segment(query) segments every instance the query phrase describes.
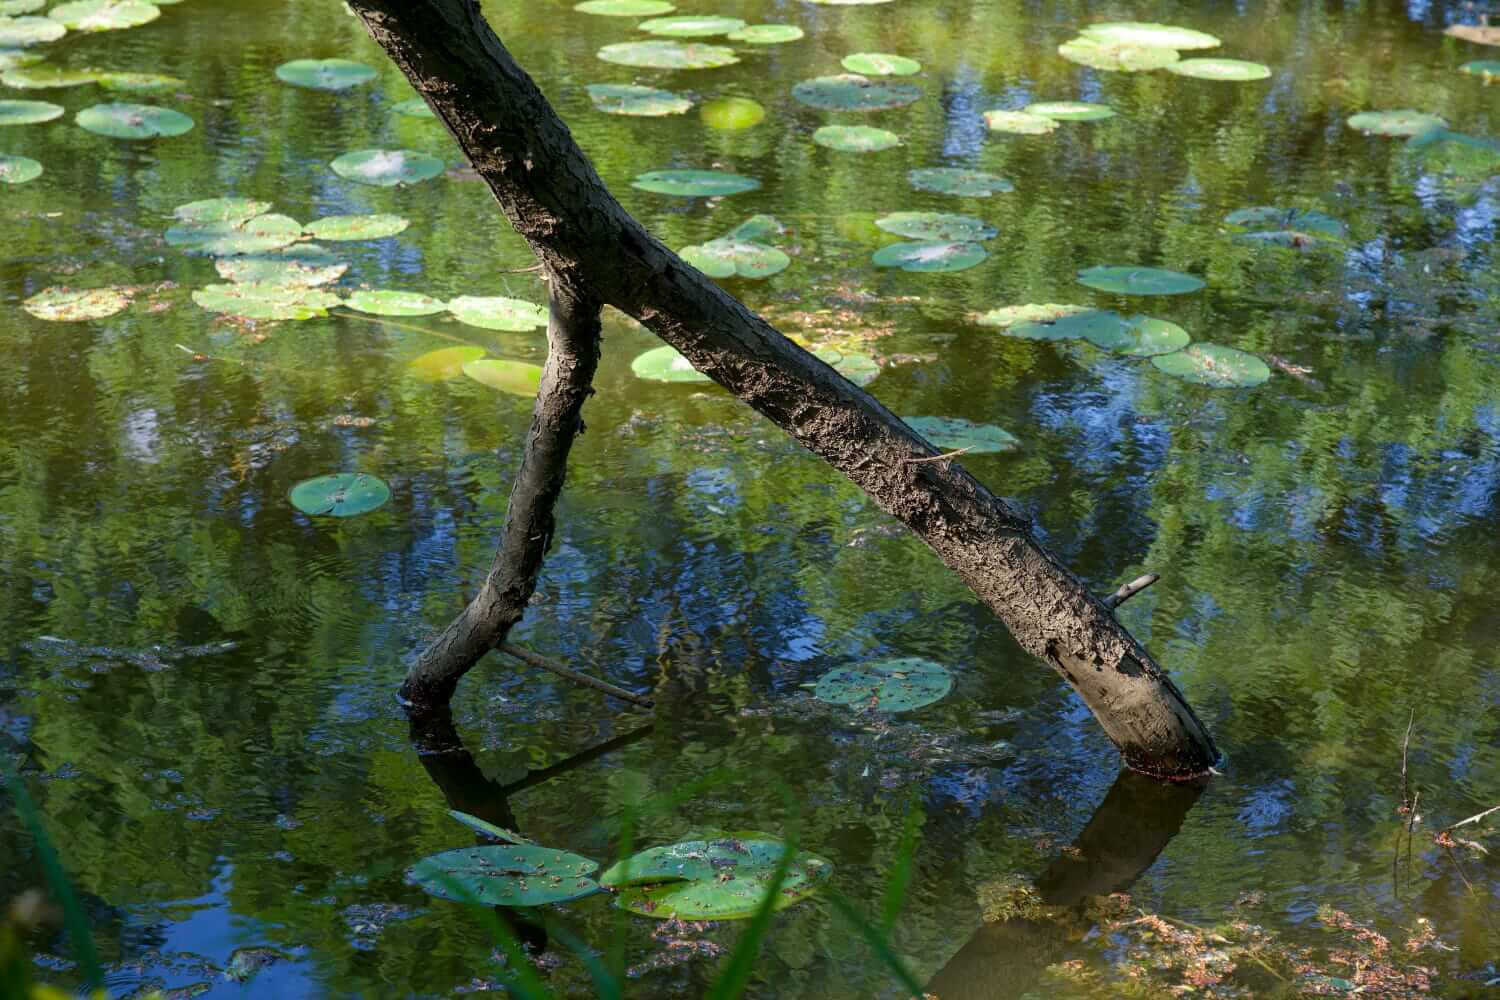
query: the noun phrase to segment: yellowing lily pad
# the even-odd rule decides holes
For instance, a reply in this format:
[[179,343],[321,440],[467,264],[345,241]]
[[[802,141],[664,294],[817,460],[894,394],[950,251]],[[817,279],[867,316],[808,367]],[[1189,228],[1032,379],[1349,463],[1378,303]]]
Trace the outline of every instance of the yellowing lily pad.
[[125,103],[98,104],[75,114],[75,122],[85,130],[107,137],[130,140],[142,140],[179,136],[191,130],[195,126],[192,118],[174,110],[148,105]]
[[53,286],[26,299],[22,305],[25,310],[38,319],[63,322],[87,321],[103,319],[123,311],[129,304],[128,296],[115,288],[75,289]]
[[383,187],[414,184],[434,178],[443,173],[444,165],[442,160],[424,153],[408,150],[367,149],[343,154],[331,162],[330,167],[339,176],[358,183]]
[[651,87],[633,85],[589,84],[587,90],[596,109],[608,113],[628,116],[655,117],[684,113],[692,107],[692,101],[670,91]]
[[819,127],[813,134],[812,139],[818,145],[841,152],[854,152],[858,153],[883,151],[900,145],[901,141],[896,133],[884,129],[867,126],[847,126],[836,125]]
[[988,311],[975,317],[975,322],[981,325],[1003,329],[1007,329],[1024,324],[1040,324],[1053,323],[1064,317],[1094,311],[1091,307],[1066,304],[1048,304],[1030,304],[1002,307]]
[[1050,133],[1058,128],[1058,122],[1051,118],[1022,111],[993,110],[984,112],[985,123],[990,131],[1023,135],[1041,135]]
[[304,513],[315,516],[349,517],[375,510],[390,500],[391,492],[388,485],[378,477],[361,473],[342,473],[321,476],[302,481],[294,486],[289,493],[289,499],[293,506]]
[[183,88],[187,83],[183,79],[169,75],[145,72],[104,71],[97,74],[97,83],[107,91],[146,92]]
[[185,222],[197,224],[218,223],[240,224],[269,211],[271,203],[236,197],[222,197],[196,201],[177,206],[173,211],[174,217]]
[[916,60],[894,54],[861,52],[844,57],[840,64],[851,73],[873,76],[901,76],[917,74],[921,71],[921,64]]
[[367,215],[347,215],[326,217],[313,221],[306,226],[306,233],[317,239],[332,241],[353,241],[386,238],[399,234],[408,228],[410,222],[402,217],[390,214],[371,214]]
[[1183,380],[1216,388],[1236,388],[1257,386],[1270,378],[1270,369],[1259,357],[1236,349],[1208,343],[1194,343],[1180,351],[1151,357],[1152,364],[1160,370]]
[[1020,440],[1010,433],[995,425],[975,423],[962,418],[955,418],[928,416],[907,416],[902,419],[941,451],[961,451],[970,455],[1007,452],[1017,450],[1021,444]]
[[1056,121],[1095,121],[1107,119],[1115,116],[1116,112],[1106,105],[1086,102],[1068,101],[1041,102],[1028,105],[1023,109],[1026,113],[1052,119]]
[[674,5],[664,0],[586,0],[574,6],[574,11],[601,16],[628,17],[652,17],[669,13],[676,9]]
[[146,24],[158,18],[161,12],[155,4],[133,0],[80,0],[80,2],[65,3],[50,9],[48,17],[71,30],[86,32],[126,29]]
[[1433,130],[1446,127],[1446,121],[1438,116],[1409,109],[1362,112],[1348,118],[1347,123],[1350,127],[1366,133],[1390,137],[1414,137]]
[[921,97],[921,89],[911,84],[873,81],[859,74],[841,74],[810,79],[797,84],[792,88],[792,94],[799,102],[821,110],[870,112],[898,108],[914,103]]
[[325,248],[313,243],[299,243],[285,248],[246,256],[238,256],[215,260],[215,267],[220,277],[233,282],[249,282],[270,285],[293,285],[312,287],[330,284],[338,280],[347,270],[349,265],[340,261]]
[[736,97],[723,97],[704,102],[700,108],[700,118],[709,127],[721,130],[738,130],[752,127],[765,119],[766,113],[764,107],[757,102],[746,98]]
[[1080,271],[1077,280],[1084,285],[1098,290],[1125,295],[1175,295],[1195,292],[1205,287],[1205,283],[1197,277],[1160,268],[1121,266],[1097,266]]
[[839,668],[824,674],[818,681],[814,690],[814,697],[829,703],[851,705],[877,711],[896,712],[910,711],[934,703],[947,695],[953,687],[952,673],[940,664],[922,658],[904,657],[877,661],[860,668]]
[[328,315],[326,310],[340,304],[337,296],[319,289],[301,285],[236,282],[207,286],[192,293],[193,301],[206,310],[245,319],[266,321],[305,320]]
[[1161,69],[1178,61],[1180,56],[1177,50],[1169,48],[1112,42],[1089,37],[1079,37],[1059,45],[1058,53],[1069,61],[1102,71],[1121,72],[1135,72]]
[[64,36],[68,29],[59,22],[48,17],[19,16],[0,18],[0,48],[23,48],[34,45],[48,43]]
[[485,329],[509,332],[524,332],[547,326],[548,309],[531,302],[502,296],[487,297],[459,296],[448,302],[448,311],[457,319],[465,324]]
[[631,362],[632,371],[637,377],[653,381],[702,383],[713,381],[707,376],[697,371],[686,358],[670,345],[663,345],[640,354]]
[[802,39],[805,35],[803,29],[793,25],[772,23],[748,25],[732,32],[727,36],[729,40],[756,45],[782,44]]
[[1245,82],[1265,79],[1271,76],[1271,69],[1263,64],[1241,60],[1220,58],[1195,58],[1178,61],[1165,67],[1168,72],[1182,76],[1208,80],[1231,82]]
[[408,370],[414,377],[428,381],[435,381],[458,377],[463,374],[463,367],[470,362],[483,358],[486,352],[481,346],[456,346],[430,351],[419,356],[408,363]]
[[1081,30],[1080,34],[1084,37],[1110,44],[1143,46],[1182,50],[1192,50],[1218,47],[1222,43],[1217,37],[1197,30],[1164,24],[1136,22],[1110,22],[1091,25]]
[[350,89],[373,81],[378,75],[375,69],[365,64],[342,58],[300,59],[284,63],[276,67],[275,76],[283,82],[300,88],[335,92]]
[[619,43],[603,46],[596,55],[603,61],[632,67],[677,70],[718,68],[738,63],[739,59],[731,49],[721,46],[698,43],[655,40],[651,41]]
[[673,38],[692,38],[725,35],[745,27],[747,22],[736,17],[683,15],[655,18],[639,23],[638,28],[649,34]]
[[15,89],[62,89],[98,83],[100,72],[90,69],[71,69],[43,64],[6,69],[0,76],[0,83]]
[[758,180],[729,172],[713,170],[658,170],[639,175],[632,182],[632,186],[649,192],[680,197],[721,197],[755,190],[761,186]]
[[482,384],[507,393],[523,396],[534,396],[540,388],[542,368],[536,365],[512,360],[481,359],[463,364],[462,370],[464,375]]
[[352,293],[345,303],[349,308],[368,314],[394,317],[431,315],[445,311],[448,307],[445,302],[423,294],[390,290],[360,290]]

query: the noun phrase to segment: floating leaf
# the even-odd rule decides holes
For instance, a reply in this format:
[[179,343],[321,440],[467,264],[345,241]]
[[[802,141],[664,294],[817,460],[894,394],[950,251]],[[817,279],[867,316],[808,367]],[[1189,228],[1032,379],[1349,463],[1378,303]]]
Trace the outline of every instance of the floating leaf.
[[326,217],[313,221],[306,226],[306,232],[314,238],[332,241],[353,241],[386,238],[399,234],[409,227],[409,221],[403,217],[390,214],[370,214],[366,215],[346,215]]
[[738,18],[718,16],[702,16],[687,15],[654,18],[640,23],[638,28],[652,35],[675,38],[692,38],[725,35],[745,27],[747,22]]
[[28,182],[41,176],[43,172],[43,165],[37,161],[24,156],[8,155],[0,155],[0,184],[7,184],[14,185]]
[[645,173],[632,180],[632,187],[655,193],[683,197],[721,197],[758,189],[761,185],[758,180],[732,173],[713,170],[662,170]]
[[879,267],[897,267],[909,272],[948,272],[964,270],[976,266],[988,257],[988,252],[977,243],[957,241],[914,241],[891,244],[875,252],[872,258],[874,264]]
[[443,380],[460,376],[466,364],[483,358],[486,352],[484,348],[476,346],[455,346],[427,352],[412,360],[407,366],[412,375],[420,379],[431,381]]
[[80,2],[65,3],[50,9],[48,17],[72,30],[86,32],[126,29],[146,24],[158,18],[161,12],[155,4],[133,0],[80,0]]
[[529,397],[535,395],[540,387],[542,367],[528,363],[508,360],[482,359],[468,362],[461,367],[464,375],[486,386],[511,394]]
[[448,302],[448,310],[456,319],[468,325],[486,329],[510,332],[524,332],[547,326],[548,312],[546,308],[527,301],[502,296],[490,297],[460,296]]
[[842,668],[833,670],[820,677],[814,690],[814,697],[829,703],[853,705],[886,712],[908,711],[934,703],[948,694],[953,686],[953,676],[945,666],[922,658],[904,657],[877,661],[860,668]]
[[1086,102],[1063,101],[1059,102],[1043,102],[1027,105],[1023,110],[1027,113],[1052,119],[1058,121],[1096,121],[1114,117],[1117,113],[1106,105]]
[[163,236],[167,244],[193,253],[221,257],[263,253],[289,246],[301,238],[302,230],[301,224],[287,216],[272,214],[256,216],[243,223],[229,222],[187,223],[169,228]]
[[449,810],[448,814],[457,821],[486,836],[512,844],[535,844],[531,840],[514,832],[491,823],[479,817],[457,810]]
[[670,345],[664,345],[645,352],[633,359],[631,366],[633,372],[637,377],[653,381],[702,383],[713,381],[707,376],[697,371],[686,358]]
[[630,116],[653,117],[684,113],[692,107],[692,101],[668,90],[636,85],[589,84],[587,90],[596,109],[608,113]]
[[424,99],[418,97],[404,100],[393,105],[392,110],[395,114],[405,117],[419,119],[435,119],[436,115]]
[[186,82],[180,78],[163,74],[136,72],[101,72],[97,78],[98,84],[106,90],[133,92],[147,92],[182,88]]
[[1079,37],[1059,45],[1058,53],[1069,61],[1102,71],[1125,72],[1149,71],[1163,68],[1179,61],[1180,55],[1176,49],[1110,42],[1088,37]]
[[185,222],[200,224],[221,222],[235,224],[240,224],[265,213],[272,207],[270,203],[242,198],[222,197],[196,201],[177,206],[173,211],[174,217]]
[[995,425],[974,423],[965,419],[929,416],[913,417],[902,417],[906,423],[942,451],[962,451],[966,454],[982,454],[1014,451],[1020,447],[1020,440],[1010,433]]
[[972,242],[992,238],[998,234],[998,230],[982,220],[971,216],[947,213],[921,212],[897,212],[875,219],[875,225],[888,232],[915,240]]
[[1058,122],[1051,118],[1023,111],[991,110],[984,113],[985,122],[990,131],[1013,134],[1030,135],[1048,134],[1058,128]]
[[24,100],[0,100],[0,126],[32,124],[54,120],[62,116],[64,109],[60,106],[48,102]]
[[1154,23],[1130,22],[1109,22],[1091,25],[1081,30],[1080,34],[1084,37],[1106,43],[1183,50],[1214,48],[1220,46],[1221,42],[1217,37],[1197,30]]
[[737,276],[749,279],[763,279],[785,270],[790,265],[790,258],[781,250],[757,242],[726,238],[711,241],[701,245],[685,247],[678,253],[684,260],[710,277],[723,278]]
[[419,316],[435,314],[447,310],[447,303],[423,294],[390,290],[360,290],[352,293],[345,304],[356,311],[380,316]]
[[377,71],[368,65],[342,58],[299,59],[280,64],[274,71],[277,78],[283,82],[300,88],[324,91],[342,91],[365,84],[377,78]]
[[38,319],[65,322],[96,320],[106,318],[122,311],[129,305],[129,297],[115,288],[75,289],[51,287],[26,299],[22,305],[26,311]]
[[414,184],[434,178],[443,172],[444,164],[442,160],[424,153],[408,150],[366,149],[343,154],[331,162],[330,167],[337,175],[354,182],[383,187]]
[[1050,304],[1031,304],[1003,307],[991,310],[975,317],[975,322],[981,325],[1003,329],[1025,324],[1049,324],[1066,316],[1095,311],[1089,307],[1080,305]]
[[921,64],[916,60],[897,55],[884,53],[855,53],[841,59],[841,65],[852,73],[874,76],[899,76],[912,75],[921,71]]
[[1216,388],[1252,387],[1263,383],[1270,377],[1270,369],[1259,357],[1236,349],[1207,343],[1194,343],[1180,351],[1151,357],[1152,364],[1160,370],[1183,380]]
[[173,110],[149,105],[123,103],[98,104],[75,114],[75,122],[87,131],[112,138],[138,140],[180,136],[195,127],[193,118]]
[[863,387],[873,381],[881,372],[880,364],[871,356],[860,352],[844,351],[833,348],[822,348],[813,352],[815,356],[827,363],[844,378],[856,385]]
[[1094,343],[1109,342],[1119,338],[1123,343],[1126,322],[1120,315],[1111,311],[1070,307],[1058,307],[1074,310],[1054,317],[1015,323],[1003,329],[1006,335],[1025,339],[1055,341],[1074,339],[1087,339]]
[[1271,69],[1263,64],[1242,60],[1219,58],[1195,58],[1178,61],[1165,67],[1168,72],[1182,76],[1208,80],[1231,82],[1244,82],[1265,79],[1271,76]]
[[780,24],[758,24],[746,26],[728,34],[728,39],[749,44],[763,45],[787,43],[801,39],[806,36],[802,28],[793,25]]
[[725,97],[704,102],[700,109],[700,119],[710,127],[722,130],[737,130],[751,127],[764,120],[766,113],[764,107],[750,99],[735,97]]
[[532,907],[575,900],[599,892],[599,885],[587,876],[598,867],[596,862],[571,853],[529,844],[519,845],[494,845],[447,851],[421,860],[407,871],[406,880],[438,898],[467,902],[477,901],[489,906]]
[[1362,112],[1348,118],[1347,123],[1350,127],[1366,133],[1390,137],[1414,137],[1433,130],[1446,127],[1446,121],[1438,116],[1409,109]]
[[574,6],[574,11],[603,16],[632,17],[652,17],[669,13],[676,9],[674,5],[664,0],[587,0]]
[[[601,883],[618,889],[618,905],[634,913],[658,918],[700,921],[743,919],[754,915],[764,902],[787,847],[778,841],[733,837],[714,840],[684,842],[646,850],[614,865],[600,876]],[[778,911],[811,895],[831,874],[833,867],[827,860],[806,852],[798,852],[789,862],[772,908]]]
[[46,7],[47,0],[0,0],[0,17],[15,17],[34,13]]
[[824,110],[869,112],[903,107],[917,101],[921,95],[920,89],[912,84],[883,82],[877,82],[856,74],[841,74],[810,79],[797,84],[792,89],[793,97],[805,105]]
[[1118,325],[1094,324],[1082,335],[1097,347],[1125,356],[1148,357],[1179,351],[1189,345],[1191,338],[1185,330],[1176,324],[1150,317],[1138,315],[1129,318],[1117,317]]
[[1492,78],[1500,75],[1500,61],[1492,60],[1478,60],[1465,63],[1459,67],[1459,71],[1468,75],[1479,76],[1487,82]]
[[599,49],[597,56],[604,61],[639,68],[672,69],[682,70],[716,68],[736,64],[739,60],[732,49],[715,45],[669,41],[644,41],[612,44]]
[[378,477],[361,473],[342,473],[321,476],[299,482],[289,491],[289,499],[293,506],[304,513],[315,516],[349,517],[373,511],[389,501],[391,494],[389,486]]
[[0,70],[33,65],[44,61],[44,57],[40,54],[17,49],[0,49]]
[[6,69],[0,76],[0,83],[15,89],[60,89],[97,83],[100,75],[98,71],[90,69],[68,69],[44,64]]
[[785,226],[773,216],[760,214],[752,217],[730,232],[726,238],[732,240],[760,241],[767,237],[783,235],[786,231]]
[[54,41],[66,34],[67,28],[57,21],[47,17],[21,16],[0,18],[0,47],[9,48],[21,48]]
[[326,310],[340,304],[339,298],[334,294],[303,285],[238,282],[210,285],[192,292],[193,301],[206,310],[250,320],[274,321],[303,320],[326,316]]
[[1126,295],[1172,295],[1192,293],[1205,287],[1203,280],[1193,276],[1169,270],[1146,267],[1116,266],[1097,266],[1079,271],[1077,280],[1086,286],[1103,291]]
[[900,146],[900,139],[896,134],[887,130],[866,126],[848,126],[836,125],[819,127],[813,134],[812,139],[817,144],[840,152],[876,152]]
[[215,267],[219,275],[228,281],[257,283],[269,285],[321,286],[335,282],[347,271],[349,265],[338,260],[326,248],[310,243],[299,243],[285,249],[248,256],[239,256],[216,260]]
[[920,168],[909,171],[908,177],[910,184],[918,190],[968,197],[988,197],[995,193],[1007,193],[1014,190],[1014,186],[1009,180],[989,173],[959,168],[940,167],[936,168]]

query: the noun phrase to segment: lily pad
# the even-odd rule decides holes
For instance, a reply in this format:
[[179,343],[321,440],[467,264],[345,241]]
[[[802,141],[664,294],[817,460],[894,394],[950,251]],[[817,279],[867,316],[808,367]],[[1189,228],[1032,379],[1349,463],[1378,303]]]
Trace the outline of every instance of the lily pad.
[[1208,80],[1231,82],[1245,82],[1265,79],[1271,76],[1270,68],[1262,64],[1248,61],[1222,58],[1194,58],[1179,61],[1164,67],[1167,72],[1182,76]]
[[41,163],[28,157],[12,155],[0,155],[0,184],[7,184],[14,185],[28,182],[41,176],[44,171]]
[[758,45],[782,44],[802,39],[805,35],[803,29],[794,25],[770,23],[749,25],[732,32],[727,36],[729,40]]
[[1438,116],[1409,109],[1362,112],[1348,118],[1347,123],[1350,127],[1366,133],[1390,137],[1414,137],[1433,130],[1446,127],[1446,121]]
[[489,297],[459,296],[448,302],[448,311],[462,323],[480,328],[508,332],[524,332],[547,326],[548,320],[547,308],[528,301],[501,296]]
[[961,271],[974,267],[987,258],[988,252],[977,243],[958,241],[911,241],[892,244],[874,252],[872,259],[877,267],[898,267],[904,271],[924,273]]
[[313,243],[299,243],[284,249],[247,256],[238,256],[215,260],[215,269],[221,277],[231,282],[250,282],[271,285],[288,285],[312,287],[330,284],[338,280],[347,270],[349,265],[340,261],[325,248]]
[[52,8],[47,16],[72,30],[84,32],[95,32],[133,28],[153,21],[161,15],[160,9],[154,4],[137,0],[80,0],[80,2],[65,3]]
[[340,176],[354,182],[383,187],[414,184],[437,177],[445,170],[443,161],[427,154],[410,150],[366,149],[343,154],[330,163],[331,169]]
[[693,38],[725,35],[745,27],[746,23],[743,19],[720,16],[705,16],[685,15],[654,18],[640,23],[637,27],[649,34],[663,37],[680,38]]
[[486,352],[484,348],[476,346],[456,346],[430,351],[419,356],[408,363],[407,369],[413,376],[423,380],[435,381],[458,377],[463,374],[463,368],[466,364],[483,358]]
[[897,212],[875,219],[875,225],[885,231],[915,240],[972,242],[992,238],[998,234],[998,230],[981,219],[961,214],[925,212]]
[[496,825],[476,816],[457,810],[450,809],[449,814],[453,819],[486,836],[511,844],[535,844],[531,840],[515,832]]
[[697,371],[686,358],[670,345],[664,345],[639,354],[631,363],[632,371],[637,377],[653,381],[704,383],[713,381],[707,376]]
[[54,120],[62,116],[64,109],[60,106],[48,102],[25,100],[0,100],[0,126],[32,124]]
[[873,76],[899,76],[912,75],[920,72],[922,67],[919,61],[902,56],[884,53],[856,53],[845,57],[840,61],[843,67],[852,73]]
[[1194,343],[1179,351],[1150,358],[1152,364],[1165,373],[1190,382],[1218,388],[1252,387],[1263,383],[1270,378],[1270,369],[1259,357],[1236,349],[1208,343]]
[[43,64],[7,69],[0,75],[0,83],[15,89],[61,89],[98,83],[100,72],[90,69],[71,69]]
[[398,102],[391,107],[394,113],[403,117],[418,119],[435,119],[436,115],[424,99],[417,97]]
[[754,100],[737,97],[723,97],[704,102],[700,109],[700,118],[709,127],[721,130],[738,130],[752,127],[764,120],[766,113],[764,107]]
[[718,278],[740,277],[750,279],[764,279],[785,270],[790,264],[790,258],[779,249],[752,241],[725,238],[711,241],[701,245],[685,247],[679,253],[683,260],[711,277]]
[[46,7],[47,0],[0,0],[0,17],[14,17],[34,13]]
[[946,667],[922,658],[904,657],[877,661],[860,668],[839,668],[824,674],[818,681],[813,695],[820,700],[835,704],[855,705],[883,712],[901,712],[913,710],[934,703],[947,695],[953,687],[953,676]]
[[1129,318],[1119,317],[1118,325],[1095,324],[1084,332],[1084,338],[1096,346],[1117,354],[1138,357],[1149,357],[1180,351],[1191,343],[1191,337],[1182,327],[1164,320],[1138,315]]
[[347,215],[326,217],[313,221],[306,226],[306,233],[317,239],[332,241],[353,241],[386,238],[396,235],[407,229],[410,223],[403,217],[390,214],[370,214],[366,215]]
[[910,185],[919,190],[965,197],[988,197],[996,193],[1007,193],[1014,190],[1014,185],[1007,179],[985,172],[960,168],[916,168],[908,173]]
[[645,86],[604,84],[589,84],[587,90],[596,109],[608,113],[630,116],[655,117],[684,113],[692,107],[692,101],[670,91]]
[[289,491],[289,499],[293,506],[304,513],[315,516],[349,517],[373,511],[389,501],[391,494],[389,486],[380,478],[362,473],[341,473],[321,476],[299,482]]
[[0,49],[0,70],[33,65],[43,62],[45,58],[42,54],[18,49],[6,48],[8,49]]
[[1107,119],[1115,116],[1116,112],[1109,106],[1095,103],[1070,101],[1042,102],[1027,105],[1023,110],[1027,113],[1044,117],[1059,121],[1094,121]]
[[862,352],[842,351],[835,348],[822,348],[813,352],[817,357],[825,362],[843,377],[857,386],[866,386],[882,373],[879,363],[871,356]]
[[340,304],[340,299],[331,293],[303,285],[237,282],[211,285],[192,292],[193,301],[206,310],[244,319],[266,321],[303,320],[326,316],[326,310]]
[[1465,63],[1459,67],[1459,71],[1465,74],[1483,78],[1486,82],[1495,77],[1500,76],[1500,61],[1494,60],[1478,60]]
[[300,88],[335,92],[350,89],[373,81],[378,75],[375,69],[362,63],[342,58],[299,59],[280,64],[274,71],[277,78],[283,82]]
[[980,325],[1004,329],[1024,324],[1041,324],[1052,323],[1066,316],[1095,311],[1091,307],[1063,304],[1030,304],[1002,307],[988,311],[975,317],[975,322]]
[[653,17],[669,13],[676,9],[674,5],[664,0],[586,0],[574,6],[574,11],[601,16],[632,17]]
[[1036,340],[1057,341],[1073,339],[1086,339],[1094,343],[1125,342],[1126,319],[1111,311],[1092,309],[1081,309],[1052,318],[1020,322],[1003,329],[1007,336]]
[[[599,877],[602,884],[617,888],[619,906],[632,912],[657,918],[700,921],[742,919],[753,916],[764,902],[787,846],[772,840],[730,837],[716,840],[690,841],[649,849],[614,865]],[[808,852],[799,852],[790,860],[772,907],[778,911],[812,894],[832,874],[832,863]]]
[[867,126],[850,126],[835,125],[819,127],[813,134],[812,139],[818,145],[841,152],[878,152],[899,146],[902,142],[896,133],[883,129]]
[[242,223],[232,222],[187,223],[169,228],[164,235],[166,244],[194,253],[218,257],[259,254],[289,246],[301,238],[302,230],[301,224],[287,216],[271,214],[257,216]]
[[1058,54],[1070,61],[1096,70],[1118,72],[1137,72],[1161,69],[1178,61],[1181,57],[1176,49],[1112,42],[1089,37],[1079,37],[1064,43],[1058,47]]
[[511,394],[529,397],[535,395],[539,390],[543,369],[538,365],[511,360],[483,359],[468,362],[461,367],[464,375],[486,386]]
[[359,312],[384,316],[421,316],[439,313],[447,310],[447,303],[423,294],[390,290],[360,290],[352,293],[344,304]]
[[66,35],[67,29],[63,24],[48,17],[20,16],[0,18],[0,47],[9,48],[21,48],[53,41]]
[[180,136],[195,127],[193,119],[175,110],[148,105],[125,103],[98,104],[75,114],[75,122],[87,131],[112,138],[138,140]]
[[1084,37],[1112,44],[1131,45],[1181,50],[1192,50],[1220,47],[1221,41],[1217,37],[1197,30],[1164,24],[1136,22],[1108,22],[1091,25],[1081,30],[1080,34]]
[[187,83],[183,79],[164,74],[141,72],[100,72],[97,77],[97,83],[106,90],[133,92],[149,92],[163,90],[173,90],[184,87]]
[[821,110],[870,112],[898,108],[916,102],[921,96],[921,89],[911,84],[873,81],[859,74],[842,74],[808,79],[792,87],[792,95],[801,103]]
[[196,201],[177,206],[173,211],[174,217],[185,222],[198,224],[217,223],[240,224],[265,213],[272,207],[271,203],[236,197],[223,197]]
[[1051,118],[1023,111],[991,110],[984,113],[985,122],[990,131],[1024,135],[1038,135],[1047,134],[1059,128],[1057,121]]
[[974,423],[965,419],[929,416],[911,417],[902,417],[906,423],[943,452],[962,450],[967,454],[983,454],[1007,452],[1017,450],[1021,444],[1020,440],[1010,433],[995,425]]
[[51,287],[30,297],[23,302],[23,308],[34,317],[44,320],[66,322],[96,320],[106,318],[122,311],[130,304],[128,296],[115,288],[77,289]]
[[721,46],[698,43],[654,40],[650,41],[619,43],[604,46],[597,53],[597,57],[604,61],[632,67],[677,70],[718,68],[738,63],[739,59],[731,49]]
[[1102,291],[1125,295],[1175,295],[1195,292],[1205,287],[1205,281],[1194,276],[1160,268],[1121,266],[1098,266],[1079,271],[1077,280],[1084,285]]
[[784,235],[786,228],[779,220],[772,216],[764,214],[760,214],[751,217],[730,232],[726,238],[731,240],[752,241],[759,241],[768,237]]
[[755,190],[762,186],[758,180],[728,172],[712,170],[660,170],[643,174],[632,180],[632,186],[649,192],[680,197],[721,197]]

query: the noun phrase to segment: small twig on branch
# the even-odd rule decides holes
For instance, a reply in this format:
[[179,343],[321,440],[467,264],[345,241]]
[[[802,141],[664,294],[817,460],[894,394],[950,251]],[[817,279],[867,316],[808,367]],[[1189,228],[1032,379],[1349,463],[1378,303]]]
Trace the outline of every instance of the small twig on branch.
[[500,651],[533,666],[547,670],[576,683],[643,707],[650,708],[654,706],[654,702],[649,698],[639,695],[586,674],[581,673],[529,650],[519,647],[504,641],[496,647]]
[[941,461],[947,460],[965,453],[969,451],[972,446],[967,446],[963,448],[933,456],[929,456],[917,458],[909,458],[905,460],[907,463],[912,464]]
[[1153,573],[1148,573],[1122,586],[1113,594],[1105,598],[1103,602],[1105,606],[1111,609],[1117,608],[1127,600],[1139,593],[1159,580],[1161,575]]
[[1497,805],[1453,824],[1443,829],[1442,833],[1449,833],[1458,828],[1478,822],[1493,814],[1500,812],[1500,805]]

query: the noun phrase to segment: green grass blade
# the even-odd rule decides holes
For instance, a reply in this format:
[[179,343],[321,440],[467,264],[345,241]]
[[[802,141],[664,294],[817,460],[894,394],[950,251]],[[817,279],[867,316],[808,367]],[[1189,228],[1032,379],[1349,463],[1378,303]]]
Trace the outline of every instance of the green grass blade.
[[541,979],[512,933],[488,906],[473,896],[461,882],[439,872],[432,875],[433,879],[453,894],[461,904],[469,908],[495,940],[506,957],[508,965],[501,975],[508,992],[523,1000],[558,1000]]
[[596,992],[596,1000],[623,1000],[623,984],[592,952],[581,940],[559,924],[550,920],[543,923],[550,936],[560,942],[577,956],[592,978]]
[[880,928],[883,935],[889,936],[900,913],[912,875],[914,855],[923,817],[914,798],[908,805],[896,857],[887,876],[887,884],[883,899]]
[[831,889],[824,893],[834,908],[846,921],[850,923],[886,966],[890,969],[905,988],[918,1000],[923,996],[922,988],[896,954],[878,928],[868,920],[842,895]]

